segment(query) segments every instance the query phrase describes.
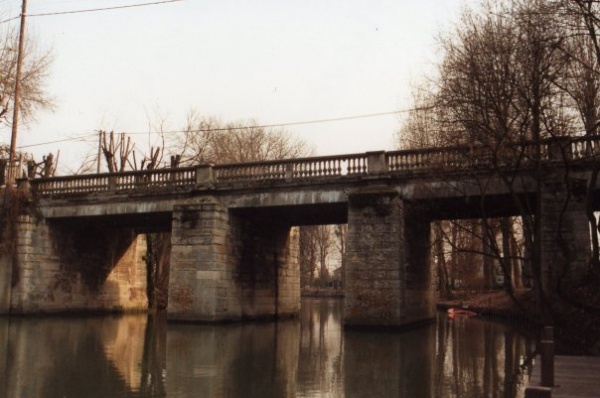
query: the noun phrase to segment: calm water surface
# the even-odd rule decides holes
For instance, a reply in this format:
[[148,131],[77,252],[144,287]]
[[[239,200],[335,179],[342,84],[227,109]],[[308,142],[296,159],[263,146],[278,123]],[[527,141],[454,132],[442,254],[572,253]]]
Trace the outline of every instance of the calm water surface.
[[0,318],[0,397],[261,397],[522,397],[528,370],[521,366],[531,352],[533,341],[511,326],[479,319],[450,319],[440,313],[437,324],[402,333],[386,333],[343,331],[341,324],[343,300],[304,299],[301,319],[281,322],[213,326],[197,325],[167,324],[163,318],[140,316],[69,318]]

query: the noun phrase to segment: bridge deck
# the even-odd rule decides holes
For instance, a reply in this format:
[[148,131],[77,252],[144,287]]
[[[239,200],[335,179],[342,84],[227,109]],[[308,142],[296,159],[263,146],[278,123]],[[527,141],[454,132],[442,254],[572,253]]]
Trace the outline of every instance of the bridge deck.
[[[576,356],[556,356],[554,365],[555,369],[554,380],[556,385],[552,390],[552,398],[573,397],[600,397],[600,357]],[[530,382],[530,386],[537,386],[541,385],[541,366],[534,366]]]

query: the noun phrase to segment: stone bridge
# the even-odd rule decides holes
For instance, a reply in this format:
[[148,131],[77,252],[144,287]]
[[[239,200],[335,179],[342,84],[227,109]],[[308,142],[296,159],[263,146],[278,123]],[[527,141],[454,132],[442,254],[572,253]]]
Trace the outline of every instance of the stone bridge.
[[[145,171],[19,180],[16,196],[21,206],[13,206],[5,194],[3,231],[6,243],[0,255],[0,312],[15,314],[147,310],[148,301],[146,291],[145,232],[170,232],[171,241],[167,318],[175,321],[208,322],[292,316],[298,313],[300,302],[300,274],[298,260],[298,226],[321,224],[348,223],[347,249],[344,276],[346,294],[344,320],[347,326],[401,327],[430,320],[434,315],[436,278],[430,257],[430,224],[431,220],[521,215],[511,196],[537,197],[531,162],[521,162],[518,167],[497,163],[497,157],[479,147],[450,148],[356,154],[240,164],[214,165]],[[590,236],[584,201],[573,186],[587,187],[596,157],[600,152],[600,138],[587,138],[544,141],[538,153],[544,172],[541,196],[544,262],[550,263],[557,258],[555,230],[559,227],[568,230],[567,239],[577,256],[568,261],[582,267],[589,259]],[[534,154],[536,146],[518,146],[519,154]],[[8,219],[9,209],[16,208],[13,222]],[[507,176],[513,181],[508,189]]]

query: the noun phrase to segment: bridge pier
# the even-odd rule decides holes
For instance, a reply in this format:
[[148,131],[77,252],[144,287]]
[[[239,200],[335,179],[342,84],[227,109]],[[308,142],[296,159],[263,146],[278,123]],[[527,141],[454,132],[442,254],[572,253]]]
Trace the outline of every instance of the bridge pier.
[[10,296],[10,313],[17,314],[67,312],[112,311],[143,311],[147,309],[146,281],[146,271],[143,256],[145,252],[145,242],[130,230],[116,230],[95,226],[90,223],[71,222],[68,226],[48,222],[29,215],[20,215],[15,226],[16,244],[13,248],[12,285]]
[[349,194],[348,219],[348,233],[345,284],[345,305],[344,322],[347,327],[405,327],[434,319],[434,298],[428,252],[429,248],[429,224],[407,223],[405,217],[405,203],[395,191],[383,189],[379,191],[357,192]]
[[242,318],[262,318],[295,316],[299,314],[300,306],[300,274],[298,258],[299,233],[297,228],[292,228],[285,224],[280,224],[275,220],[245,219],[240,241],[241,245],[241,259],[238,269],[237,277],[241,290]]
[[297,315],[300,307],[300,274],[297,258],[298,232],[286,225],[254,219],[234,212],[214,198],[204,198],[196,202],[178,206],[174,209],[173,220],[168,315],[169,320],[176,321],[205,322],[232,321],[244,319],[268,318]]
[[541,265],[543,289],[550,300],[558,290],[558,285],[567,290],[569,286],[580,285],[585,278],[589,276],[588,272],[591,255],[591,245],[590,226],[586,212],[586,198],[587,180],[571,179],[567,185],[558,176],[549,176],[544,185],[541,201],[542,254]]
[[436,292],[437,272],[431,260],[431,222],[424,214],[420,213],[418,208],[405,204],[408,213],[405,218],[405,228],[406,252],[405,256],[406,260],[404,269],[406,282],[403,291],[403,314],[409,323],[419,323],[431,321],[436,315]]
[[228,209],[216,201],[207,199],[193,203],[175,206],[173,213],[168,302],[167,316],[169,320],[186,321],[216,321],[239,320],[241,316],[241,308],[239,300],[239,290],[235,283],[234,276],[236,269],[236,253],[234,249],[235,220],[230,219]]

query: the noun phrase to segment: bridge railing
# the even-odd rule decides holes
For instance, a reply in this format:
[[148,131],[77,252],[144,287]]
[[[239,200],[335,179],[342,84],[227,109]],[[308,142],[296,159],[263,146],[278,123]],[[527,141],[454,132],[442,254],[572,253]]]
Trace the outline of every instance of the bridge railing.
[[368,173],[368,163],[369,153],[365,154],[358,154],[305,158],[232,164],[213,165],[215,182],[231,182],[277,180],[308,179],[349,175],[359,175]]
[[568,149],[570,155],[572,159],[578,160],[587,159],[591,157],[600,156],[600,136],[589,135],[587,136],[579,137],[579,138],[570,140],[570,145]]
[[453,169],[462,168],[467,166],[467,154],[468,148],[464,147],[449,147],[445,148],[432,148],[413,150],[404,150],[389,152],[386,153],[386,161],[388,170],[392,172],[428,170],[440,168],[449,168]]
[[429,172],[445,172],[498,167],[527,167],[528,162],[540,155],[540,159],[545,162],[582,161],[600,156],[600,136],[587,136],[575,138],[556,138],[542,141],[539,146],[529,143],[501,148],[495,153],[485,146],[477,145],[386,152],[382,151],[366,153],[234,164],[206,165],[184,168],[162,169],[147,171],[132,171],[120,173],[47,178],[28,180],[32,187],[40,195],[65,195],[84,194],[96,192],[122,192],[180,188],[194,188],[198,189],[223,184],[266,181],[317,181],[332,178],[364,176],[376,176],[382,173]]
[[162,169],[146,171],[131,171],[119,173],[112,173],[89,175],[81,175],[35,179],[29,180],[30,185],[38,194],[47,195],[84,194],[94,192],[117,192],[137,190],[148,190],[153,188],[172,187],[187,187],[194,186],[196,182],[196,168],[178,168],[176,169]]

